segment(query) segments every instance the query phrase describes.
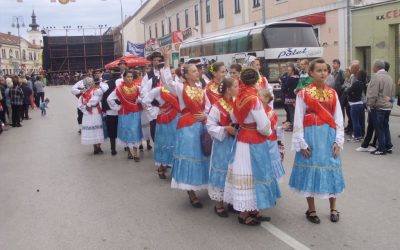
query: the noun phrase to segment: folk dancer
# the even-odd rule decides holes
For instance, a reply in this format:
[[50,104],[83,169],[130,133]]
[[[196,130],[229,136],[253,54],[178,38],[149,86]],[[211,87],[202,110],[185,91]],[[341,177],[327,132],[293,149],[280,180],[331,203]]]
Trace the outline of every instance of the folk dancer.
[[207,119],[207,125],[208,133],[213,137],[213,144],[210,164],[209,179],[208,193],[211,199],[217,201],[217,203],[214,208],[216,214],[221,217],[227,217],[228,214],[224,207],[224,194],[225,182],[228,168],[233,156],[233,149],[235,142],[236,129],[232,122],[231,117],[233,110],[233,98],[239,93],[239,86],[237,81],[231,78],[224,78],[218,87],[218,92],[223,96],[219,100],[215,102],[211,109]]
[[173,81],[170,71],[169,58],[171,51],[167,48],[162,48],[163,57],[166,58],[165,65],[161,72],[161,77],[165,83],[165,87],[178,97],[180,108],[182,111],[182,115],[179,119],[177,126],[176,145],[172,171],[172,180],[171,187],[176,189],[187,190],[191,204],[196,208],[201,208],[202,204],[196,195],[195,191],[206,190],[208,186],[209,163],[210,161],[209,157],[205,156],[202,150],[201,143],[201,134],[206,130],[205,125],[207,117],[204,112],[205,108],[205,95],[203,90],[195,85],[199,80],[199,73],[195,65],[184,65],[183,72],[183,76],[186,81],[184,84]]
[[101,145],[104,141],[103,122],[102,118],[101,101],[103,93],[108,89],[107,85],[100,86],[100,81],[95,81],[91,78],[85,78],[83,83],[86,89],[81,95],[78,100],[78,108],[82,111],[83,115],[82,119],[81,142],[84,145],[93,145],[94,149],[94,155],[103,154],[101,147]]
[[270,123],[261,101],[258,95],[258,90],[256,86],[259,79],[259,73],[250,67],[241,72],[241,81],[246,85],[240,92],[234,103],[233,114],[240,127],[233,161],[229,166],[225,185],[224,196],[224,201],[233,205],[234,209],[240,212],[238,219],[239,223],[250,226],[260,225],[260,221],[270,221],[269,217],[262,216],[258,210],[274,207],[278,198],[280,198],[280,192],[277,181],[273,173],[270,155],[265,152],[269,151],[267,137],[272,133]]
[[[158,166],[158,174],[160,179],[166,179],[167,168],[172,167],[176,141],[176,128],[180,114],[180,108],[178,98],[170,92],[164,87],[156,87],[150,91],[142,101],[143,106],[149,113],[157,117],[157,122],[155,134],[154,150],[154,154],[153,156],[156,166]],[[159,109],[151,105],[155,99],[159,104]],[[153,112],[158,112],[154,114],[152,114]]]
[[209,68],[209,72],[211,76],[211,79],[206,86],[205,90],[206,96],[206,111],[205,109],[206,114],[208,114],[210,110],[212,105],[220,99],[221,97],[220,93],[218,91],[219,86],[222,80],[225,76],[226,69],[223,62],[214,62]]
[[[140,95],[139,97],[140,89],[138,80],[139,76],[138,71],[130,71],[126,70],[123,75],[123,82],[108,96],[107,101],[112,110],[118,111],[118,140],[127,147],[128,159],[132,159],[136,162],[140,162],[140,158],[138,154],[138,147],[141,143],[143,136],[141,126],[141,115],[142,107],[140,103]],[[131,149],[133,151],[132,155]]]
[[309,71],[314,82],[302,89],[297,95],[292,145],[292,150],[296,151],[294,163],[289,183],[289,186],[295,191],[305,196],[308,204],[308,209],[306,212],[306,218],[313,223],[319,224],[320,220],[317,215],[314,200],[315,197],[325,199],[329,198],[331,212],[330,219],[333,223],[339,221],[339,213],[336,207],[336,197],[343,192],[345,187],[342,171],[342,163],[340,155],[340,149],[343,148],[344,136],[343,116],[338,97],[334,89],[327,86],[324,82],[328,74],[327,65],[323,59],[316,59],[311,63]]

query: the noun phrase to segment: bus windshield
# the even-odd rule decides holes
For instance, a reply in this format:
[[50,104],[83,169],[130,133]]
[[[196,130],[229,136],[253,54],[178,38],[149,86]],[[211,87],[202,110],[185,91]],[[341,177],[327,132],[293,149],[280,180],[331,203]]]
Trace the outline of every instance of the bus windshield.
[[266,42],[267,48],[279,48],[302,47],[319,47],[319,44],[316,38],[313,28],[308,26],[307,27],[301,26],[285,26],[279,27],[268,27],[263,30],[263,35]]

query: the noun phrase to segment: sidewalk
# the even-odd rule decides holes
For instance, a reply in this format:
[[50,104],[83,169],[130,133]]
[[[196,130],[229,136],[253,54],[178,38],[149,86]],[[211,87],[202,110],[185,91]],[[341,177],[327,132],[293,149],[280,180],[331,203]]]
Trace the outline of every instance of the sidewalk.
[[400,117],[400,106],[399,106],[396,104],[395,103],[391,113],[392,116],[396,116]]

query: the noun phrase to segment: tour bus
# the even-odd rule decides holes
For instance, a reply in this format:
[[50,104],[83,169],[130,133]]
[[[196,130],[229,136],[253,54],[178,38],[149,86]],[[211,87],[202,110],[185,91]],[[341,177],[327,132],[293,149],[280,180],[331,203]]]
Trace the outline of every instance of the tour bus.
[[277,22],[269,24],[251,27],[234,31],[219,35],[194,40],[187,42],[183,42],[180,48],[180,59],[185,62],[190,58],[204,58],[210,61],[223,61],[228,69],[232,63],[239,63],[243,65],[246,63],[246,58],[250,55],[256,56],[260,59],[262,68],[261,72],[268,80],[274,89],[275,101],[281,101],[280,85],[279,78],[285,71],[287,62],[295,62],[296,60],[305,58],[312,59],[322,57],[323,51],[319,44],[312,25],[300,22]]

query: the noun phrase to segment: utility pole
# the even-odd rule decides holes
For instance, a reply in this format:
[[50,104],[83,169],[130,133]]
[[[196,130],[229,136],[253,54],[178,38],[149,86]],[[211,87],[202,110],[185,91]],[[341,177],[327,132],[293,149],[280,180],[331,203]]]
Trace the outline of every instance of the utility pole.
[[[22,16],[14,16],[13,18],[12,27],[14,28],[16,27],[18,31],[19,45],[19,56],[20,62],[19,69],[22,70],[22,57],[21,40],[20,31],[20,27],[24,28],[25,26]],[[20,25],[20,21],[22,20],[22,25]]]

